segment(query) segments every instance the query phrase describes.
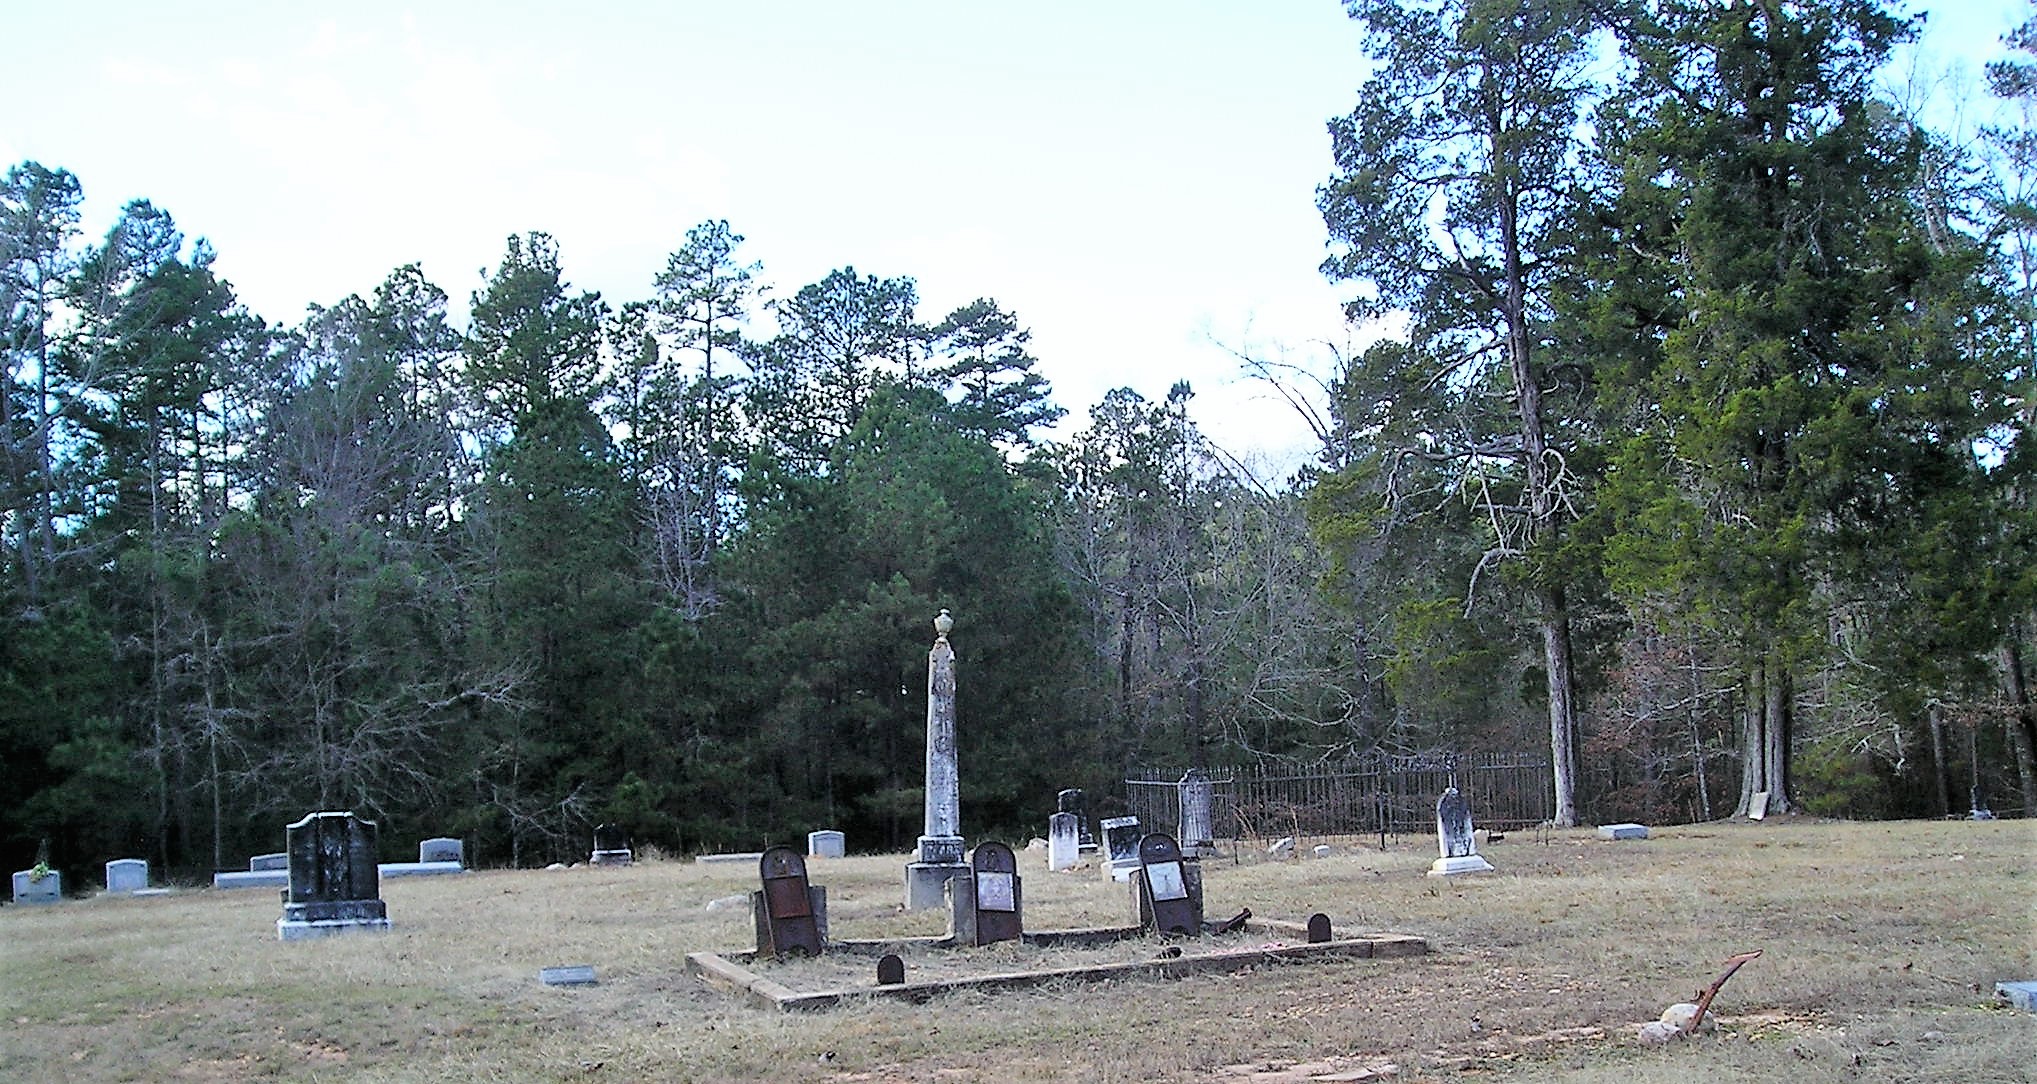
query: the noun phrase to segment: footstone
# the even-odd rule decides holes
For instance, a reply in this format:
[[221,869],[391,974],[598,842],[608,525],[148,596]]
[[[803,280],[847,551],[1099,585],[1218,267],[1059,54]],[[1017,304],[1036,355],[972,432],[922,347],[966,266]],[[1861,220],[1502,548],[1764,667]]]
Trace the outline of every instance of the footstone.
[[1620,823],[1622,824],[1603,825],[1598,828],[1598,835],[1604,840],[1629,840],[1649,838],[1649,832],[1646,826],[1634,823]]
[[1332,932],[1330,919],[1325,913],[1314,913],[1307,919],[1307,941],[1312,944],[1324,943],[1332,940]]
[[820,830],[809,833],[807,839],[807,852],[809,857],[832,858],[841,858],[846,854],[844,833],[836,830]]
[[895,954],[886,954],[880,958],[877,964],[877,984],[881,986],[886,985],[898,985],[904,983],[904,964],[902,958]]
[[542,968],[539,973],[540,981],[546,986],[584,986],[597,984],[596,972],[592,965],[568,965]]
[[105,878],[106,890],[110,893],[133,893],[148,888],[148,862],[140,859],[120,859],[107,862],[105,866]]
[[464,845],[462,840],[446,837],[437,837],[420,842],[418,860],[419,864],[450,862],[464,866]]
[[38,878],[34,869],[13,873],[13,901],[18,904],[62,902],[61,875],[59,871],[47,870]]

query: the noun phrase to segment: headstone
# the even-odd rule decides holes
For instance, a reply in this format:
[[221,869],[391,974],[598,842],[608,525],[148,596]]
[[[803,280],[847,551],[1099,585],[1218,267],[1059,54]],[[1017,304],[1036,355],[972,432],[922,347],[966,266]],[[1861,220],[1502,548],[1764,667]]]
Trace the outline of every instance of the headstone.
[[1620,823],[1622,824],[1603,825],[1598,828],[1599,838],[1607,840],[1622,840],[1649,839],[1648,827],[1635,823]]
[[374,822],[363,820],[348,812],[311,813],[286,829],[289,883],[284,892],[283,916],[277,922],[279,938],[288,941],[359,931],[387,931],[390,927],[384,902],[379,896],[379,873],[376,858],[377,828]]
[[584,986],[597,984],[596,972],[592,965],[567,965],[542,968],[539,975],[541,983],[550,986]]
[[448,837],[438,837],[424,840],[419,845],[419,863],[440,863],[449,862],[458,864],[464,867],[464,845],[462,840]]
[[947,635],[955,623],[945,608],[933,621],[938,635],[929,653],[925,765],[924,830],[918,841],[915,860],[905,870],[905,909],[924,910],[940,904],[949,881],[970,871],[964,859],[964,841],[960,834],[958,769],[956,735],[956,678],[955,657]]
[[1200,863],[1185,856],[1176,841],[1168,834],[1155,832],[1143,835],[1138,846],[1139,866],[1134,881],[1141,927],[1172,935],[1200,936],[1202,932],[1202,908]]
[[148,889],[148,862],[140,859],[120,859],[107,862],[105,866],[105,881],[107,893],[131,893]]
[[896,954],[887,954],[879,958],[877,965],[877,984],[881,986],[888,985],[898,985],[904,983],[904,964],[902,958]]
[[1107,859],[1105,870],[1113,881],[1128,882],[1139,865],[1138,843],[1143,833],[1139,819],[1130,816],[1106,819],[1101,822],[1104,852]]
[[1190,769],[1177,784],[1182,846],[1186,854],[1198,857],[1209,857],[1217,854],[1213,838],[1213,787],[1204,773],[1197,769]]
[[1307,919],[1307,942],[1313,944],[1326,943],[1332,939],[1331,921],[1325,913],[1314,913]]
[[1450,786],[1440,797],[1437,808],[1438,839],[1441,856],[1429,869],[1430,876],[1446,876],[1494,870],[1492,865],[1477,854],[1468,804],[1456,787]]
[[1327,844],[1321,844],[1314,846],[1312,853],[1316,859],[1325,859],[1331,856],[1333,852],[1333,848]]
[[1080,845],[1078,821],[1074,813],[1058,812],[1050,816],[1047,853],[1047,866],[1050,871],[1060,871],[1074,868],[1079,863]]
[[953,902],[953,930],[956,943],[979,947],[999,942],[1022,940],[1022,894],[1015,856],[1010,847],[1000,842],[990,841],[978,844],[971,856],[971,875],[951,881],[951,898]]
[[1749,801],[1748,816],[1750,820],[1764,820],[1767,813],[1770,791],[1759,791],[1752,794]]
[[845,857],[845,833],[835,830],[821,830],[808,833],[807,840],[808,857],[833,858]]
[[16,904],[35,903],[54,903],[62,901],[61,872],[54,870],[44,870],[38,877],[36,869],[14,872],[12,879],[12,898]]
[[250,872],[287,870],[289,866],[289,852],[279,852],[277,853],[258,855],[251,857],[248,868]]
[[599,866],[627,866],[633,864],[633,855],[628,834],[618,826],[611,823],[597,826],[594,830],[594,841],[589,863]]
[[1069,788],[1059,792],[1057,796],[1057,808],[1059,812],[1072,814],[1076,818],[1079,853],[1097,853],[1099,848],[1090,828],[1084,791],[1079,788]]
[[1267,853],[1268,857],[1277,860],[1283,860],[1294,857],[1296,851],[1296,843],[1294,837],[1282,837],[1269,846]]
[[824,893],[809,884],[804,858],[792,848],[779,846],[767,849],[758,861],[762,888],[753,898],[758,953],[781,957],[794,952],[816,957],[824,950],[820,915],[825,911]]

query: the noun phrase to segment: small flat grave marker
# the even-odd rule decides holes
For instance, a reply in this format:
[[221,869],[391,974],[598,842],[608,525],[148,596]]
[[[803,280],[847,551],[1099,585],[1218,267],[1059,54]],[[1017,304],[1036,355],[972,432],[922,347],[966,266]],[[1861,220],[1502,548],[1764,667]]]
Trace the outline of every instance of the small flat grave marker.
[[886,954],[877,961],[877,984],[881,986],[898,985],[904,983],[904,964],[902,958],[896,954]]
[[1598,828],[1599,838],[1607,840],[1644,840],[1649,838],[1649,832],[1646,826],[1635,823],[1622,823],[1618,824],[1603,825]]
[[822,951],[822,940],[804,858],[790,847],[778,846],[765,850],[759,860],[762,889],[756,897],[758,952],[781,957],[793,951],[817,957]]
[[565,965],[542,968],[539,973],[540,981],[547,986],[567,987],[596,985],[598,981],[593,965]]
[[1170,835],[1155,832],[1145,834],[1140,841],[1138,851],[1140,866],[1139,888],[1142,920],[1150,919],[1150,927],[1166,934],[1198,936],[1202,933],[1202,907],[1199,871],[1191,872],[1178,844]]
[[1313,944],[1325,943],[1332,939],[1332,933],[1330,919],[1326,914],[1320,912],[1311,915],[1307,921],[1307,942]]

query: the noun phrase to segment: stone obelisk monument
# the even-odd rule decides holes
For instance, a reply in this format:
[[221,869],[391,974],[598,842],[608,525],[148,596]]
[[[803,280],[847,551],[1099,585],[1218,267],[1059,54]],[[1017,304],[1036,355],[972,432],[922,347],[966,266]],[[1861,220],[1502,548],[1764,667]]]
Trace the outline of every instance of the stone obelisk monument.
[[942,906],[947,880],[971,869],[964,859],[964,841],[960,834],[958,769],[956,743],[956,683],[954,654],[946,636],[955,623],[945,608],[934,621],[937,637],[929,654],[924,815],[924,830],[918,841],[915,858],[905,870],[905,906],[908,911]]

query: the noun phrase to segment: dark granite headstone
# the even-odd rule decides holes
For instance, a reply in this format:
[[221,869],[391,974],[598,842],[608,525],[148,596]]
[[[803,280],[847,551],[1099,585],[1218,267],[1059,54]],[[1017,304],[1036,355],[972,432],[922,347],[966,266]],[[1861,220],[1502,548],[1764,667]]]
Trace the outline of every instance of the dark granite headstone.
[[591,865],[632,865],[633,857],[629,836],[622,828],[613,824],[605,824],[595,827],[593,850],[590,857]]
[[1200,865],[1185,858],[1177,842],[1168,834],[1155,832],[1143,835],[1138,846],[1139,870],[1135,878],[1140,900],[1141,925],[1165,934],[1199,936],[1202,932],[1202,911]]
[[1329,917],[1323,913],[1314,913],[1307,919],[1307,935],[1308,943],[1314,944],[1327,942],[1332,939],[1331,923]]
[[778,956],[797,951],[815,957],[823,951],[817,907],[809,882],[804,858],[794,848],[777,846],[765,850],[759,860],[762,888],[758,896],[757,919],[758,952]]
[[977,845],[971,857],[971,876],[965,885],[959,880],[954,883],[955,930],[957,942],[977,946],[1022,938],[1022,893],[1014,854],[1009,845],[992,841]]
[[902,984],[904,980],[904,964],[902,958],[895,954],[887,954],[879,958],[877,965],[877,984],[881,986]]
[[283,916],[277,921],[280,939],[295,940],[354,930],[388,930],[386,903],[380,899],[376,825],[346,812],[313,813],[286,828],[289,885],[284,891]]
[[1078,845],[1080,853],[1095,853],[1098,848],[1089,823],[1084,792],[1079,787],[1061,790],[1057,797],[1057,811],[1071,814],[1076,818]]

